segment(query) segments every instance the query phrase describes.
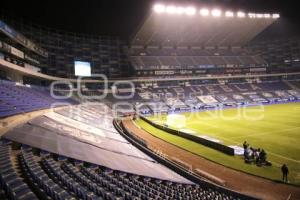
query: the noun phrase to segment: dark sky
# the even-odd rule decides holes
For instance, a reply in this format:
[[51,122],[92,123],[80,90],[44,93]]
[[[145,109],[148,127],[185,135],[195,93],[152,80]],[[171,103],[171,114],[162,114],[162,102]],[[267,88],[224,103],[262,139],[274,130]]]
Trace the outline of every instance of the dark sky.
[[[175,2],[164,0],[157,1],[151,0],[83,0],[79,1],[75,0],[42,0],[38,1],[26,0],[15,1],[5,0],[1,2],[0,12],[6,15],[40,24],[54,28],[81,33],[87,33],[103,35],[115,35],[125,39],[129,37],[144,20],[152,6],[156,2]],[[257,12],[277,12],[281,14],[281,18],[287,26],[296,28],[300,27],[300,9],[297,5],[297,0],[210,0],[197,0],[191,1],[177,0],[177,2],[189,5],[205,5],[211,7],[215,7],[226,8],[236,10],[240,8],[246,11]]]

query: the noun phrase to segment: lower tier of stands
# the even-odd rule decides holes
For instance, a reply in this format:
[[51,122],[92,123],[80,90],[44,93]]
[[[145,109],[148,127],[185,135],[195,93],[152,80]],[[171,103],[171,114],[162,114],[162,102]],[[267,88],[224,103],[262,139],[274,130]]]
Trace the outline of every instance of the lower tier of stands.
[[[244,80],[243,82],[231,83],[210,82],[199,84],[200,83],[186,82],[184,85],[177,82],[155,82],[147,84],[138,84],[132,90],[124,88],[117,90],[116,94],[109,94],[108,97],[116,108],[129,113],[136,111],[143,114],[162,112],[185,111],[196,111],[209,108],[228,107],[243,105],[252,105],[274,103],[282,103],[300,100],[300,95],[299,88],[296,81],[284,81],[280,80],[264,81],[259,80],[248,82]],[[122,98],[127,99],[122,101]]]
[[34,193],[30,190],[28,186],[18,174],[17,170],[15,169],[11,160],[11,150],[12,152],[10,145],[5,145],[7,144],[0,143],[0,195],[1,199],[11,199],[16,200],[14,199],[23,200],[33,200],[37,199],[37,198]]
[[[0,146],[1,152],[1,157],[0,180],[1,180],[0,191],[1,199],[24,199],[28,200],[41,199],[70,200],[75,199],[96,200],[124,200],[141,199],[145,200],[152,199],[159,199],[163,200],[168,199],[222,199],[226,200],[239,199],[233,195],[230,195],[212,188],[193,184],[182,184],[123,172],[110,169],[105,167],[87,163],[73,159],[64,157],[25,145],[5,141],[1,140]],[[11,160],[16,160],[14,166]]]

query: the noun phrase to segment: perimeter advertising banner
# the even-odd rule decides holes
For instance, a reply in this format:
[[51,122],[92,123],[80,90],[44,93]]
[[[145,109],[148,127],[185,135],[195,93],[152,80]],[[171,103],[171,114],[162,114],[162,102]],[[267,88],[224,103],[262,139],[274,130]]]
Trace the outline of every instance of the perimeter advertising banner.
[[3,42],[2,41],[2,45],[1,49],[6,52],[11,53],[11,46]]
[[0,49],[4,50],[4,51],[9,53],[20,58],[24,59],[24,53],[21,51],[4,42],[1,42],[0,40]]
[[163,70],[159,71],[155,71],[155,75],[174,75],[175,73],[175,71],[171,70],[167,71]]
[[152,76],[156,75],[159,76],[176,75],[187,75],[202,74],[206,74],[207,72],[207,70],[191,69],[187,69],[189,70],[137,70],[136,72],[138,76]]
[[41,62],[31,57],[26,54],[25,55],[25,59],[39,65],[40,63]]
[[250,72],[266,72],[266,68],[250,68]]
[[7,25],[2,21],[0,19],[0,31],[7,35],[9,37],[22,45],[27,48],[42,56],[47,57],[48,57],[48,53],[43,49],[39,47],[34,43]]
[[21,51],[11,46],[11,50],[10,53],[14,55],[23,59],[24,59],[24,53]]

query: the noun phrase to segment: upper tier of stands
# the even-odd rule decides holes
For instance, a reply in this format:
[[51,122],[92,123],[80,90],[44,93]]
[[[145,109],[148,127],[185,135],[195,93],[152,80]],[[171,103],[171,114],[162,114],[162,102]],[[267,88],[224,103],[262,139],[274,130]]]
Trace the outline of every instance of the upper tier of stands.
[[[183,17],[179,19],[175,16],[152,14],[133,38],[131,45],[115,37],[83,35],[61,31],[13,20],[4,19],[5,22],[48,52],[48,57],[41,57],[14,43],[4,34],[0,35],[0,43],[5,41],[0,49],[3,59],[23,67],[35,68],[40,69],[43,73],[59,77],[70,78],[74,77],[74,60],[83,60],[91,63],[93,74],[104,74],[111,78],[120,78],[134,76],[138,77],[185,76],[226,75],[280,73],[297,72],[299,67],[300,44],[299,39],[293,38],[274,40],[250,41],[259,33],[274,22],[274,18],[251,19],[247,17],[242,19],[234,18],[230,19],[226,18],[215,19],[198,16]],[[16,52],[22,55],[22,60]]]
[[[75,77],[74,72],[74,60],[82,61],[86,61],[91,63],[93,74],[104,74],[111,78],[122,78],[131,76],[133,71],[128,58],[124,52],[122,47],[125,45],[125,42],[116,37],[80,34],[74,33],[48,28],[43,26],[25,22],[22,20],[17,21],[7,18],[9,19],[1,19],[10,26],[28,38],[33,42],[48,52],[48,57],[40,57],[31,54],[24,49],[21,49],[13,43],[11,45],[25,53],[27,58],[29,57],[38,62],[32,64],[42,69],[43,73],[59,77],[68,78]],[[15,62],[24,66],[24,62],[28,62],[28,58],[24,60],[18,59]],[[0,40],[8,42],[10,38],[3,38],[0,31]]]
[[49,89],[43,87],[33,86],[26,86],[18,84],[14,82],[4,80],[0,80],[0,117],[4,117],[21,113],[24,113],[37,110],[44,109],[52,107],[60,106],[59,104],[67,103],[68,104],[72,104],[77,103],[73,100],[59,100],[51,97]]
[[234,68],[245,67],[263,67],[267,66],[267,62],[258,55],[251,55],[251,53],[245,49],[237,48],[230,49],[226,48],[222,49],[216,49],[212,48],[208,49],[196,48],[149,48],[146,49],[142,48],[131,48],[127,49],[127,53],[131,56],[132,63],[136,70],[140,70],[179,69],[183,70],[186,69],[201,69],[223,67]]
[[127,50],[130,55],[135,56],[247,56],[249,55],[249,51],[245,49],[239,48],[234,48],[230,49],[226,48],[221,49],[209,48],[204,48],[206,49],[200,48],[184,48],[184,47],[173,49],[175,48],[157,48],[151,47],[144,49],[146,48],[138,48],[134,47]]
[[249,49],[257,54],[261,55],[262,58],[268,62],[270,68],[274,72],[298,72],[300,65],[300,37],[284,37],[276,39],[277,38],[272,38],[263,37],[263,39],[259,39],[255,40],[248,45]]

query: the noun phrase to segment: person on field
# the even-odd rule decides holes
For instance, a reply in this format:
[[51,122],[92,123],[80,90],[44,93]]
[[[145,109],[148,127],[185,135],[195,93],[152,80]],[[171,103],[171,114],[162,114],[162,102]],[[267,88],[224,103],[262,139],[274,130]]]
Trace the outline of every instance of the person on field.
[[243,146],[244,150],[248,148],[249,144],[248,145],[246,141],[244,141]]
[[255,162],[258,163],[260,162],[260,155],[261,151],[259,147],[255,152]]
[[251,162],[250,153],[249,149],[248,148],[244,150],[244,160],[246,163],[250,163]]
[[264,150],[263,148],[262,151],[261,150],[259,157],[261,158],[259,158],[262,163],[265,163],[267,159],[267,155],[265,151]]
[[288,176],[289,170],[286,164],[283,164],[281,168],[281,169],[283,176],[283,182],[288,182]]

